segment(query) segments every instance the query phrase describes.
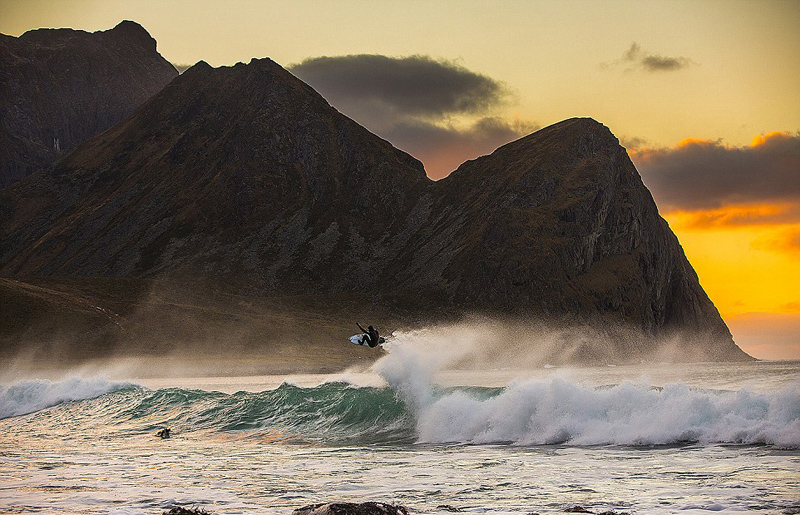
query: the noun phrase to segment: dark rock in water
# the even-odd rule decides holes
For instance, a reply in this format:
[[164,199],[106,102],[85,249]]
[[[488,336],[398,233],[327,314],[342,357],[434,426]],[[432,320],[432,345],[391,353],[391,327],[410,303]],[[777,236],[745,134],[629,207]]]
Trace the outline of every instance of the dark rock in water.
[[[237,294],[265,297],[351,295],[365,306],[380,304],[427,318],[474,312],[598,328],[621,328],[660,338],[688,335],[680,354],[684,359],[725,360],[749,359],[735,343],[625,151],[607,127],[591,119],[570,119],[546,128],[463,165],[447,178],[434,183],[426,177],[421,163],[337,112],[317,93],[268,58],[216,69],[202,62],[183,73],[125,121],[89,141],[58,163],[51,173],[30,177],[0,192],[0,275],[11,276],[107,277],[187,281],[210,280]],[[647,359],[657,348],[657,339],[640,338],[627,341],[612,339],[607,349],[587,341],[570,342],[569,358],[586,362]]]
[[201,508],[188,508],[179,506],[175,506],[169,510],[162,513],[162,515],[211,515],[211,512],[206,511]]
[[93,33],[69,29],[41,29],[29,31],[18,37],[0,35],[0,187],[5,187],[30,174],[51,165],[78,144],[112,126],[126,117],[177,75],[176,69],[156,51],[156,41],[139,25],[130,21],[124,21],[112,29]]
[[614,510],[605,511],[601,512],[594,512],[580,505],[575,505],[570,507],[563,510],[564,512],[569,513],[585,513],[597,515],[628,515],[624,512],[618,512]]
[[366,502],[362,503],[324,503],[309,505],[293,510],[293,515],[409,515],[407,510],[404,506],[373,502]]

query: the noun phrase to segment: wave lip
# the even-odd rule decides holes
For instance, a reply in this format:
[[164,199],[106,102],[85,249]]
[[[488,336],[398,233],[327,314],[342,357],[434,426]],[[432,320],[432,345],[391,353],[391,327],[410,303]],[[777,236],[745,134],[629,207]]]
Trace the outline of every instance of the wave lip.
[[132,386],[131,383],[111,381],[105,378],[85,378],[74,376],[56,382],[45,379],[24,380],[8,386],[0,386],[0,419],[28,414],[67,402],[90,399],[94,398]]

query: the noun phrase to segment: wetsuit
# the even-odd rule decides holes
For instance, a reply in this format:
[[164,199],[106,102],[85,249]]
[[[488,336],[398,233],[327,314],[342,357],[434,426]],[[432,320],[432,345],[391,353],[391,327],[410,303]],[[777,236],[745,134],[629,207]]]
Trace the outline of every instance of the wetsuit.
[[368,333],[367,333],[370,340],[368,343],[369,347],[374,347],[378,345],[380,341],[379,332],[370,326],[368,329]]
[[366,330],[357,322],[357,325],[365,335],[367,343],[369,347],[373,348],[378,345],[380,341],[380,337],[378,331],[371,326]]

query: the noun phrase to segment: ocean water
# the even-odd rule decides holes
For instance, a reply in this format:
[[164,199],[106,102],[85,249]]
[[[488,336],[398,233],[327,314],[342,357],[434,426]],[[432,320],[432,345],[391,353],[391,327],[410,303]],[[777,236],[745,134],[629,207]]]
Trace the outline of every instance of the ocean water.
[[[652,365],[563,369],[554,367],[453,370],[448,367],[458,356],[415,335],[399,335],[372,369],[325,376],[120,380],[74,376],[56,380],[30,379],[0,386],[0,513],[68,513],[159,514],[173,505],[197,506],[217,514],[290,514],[293,509],[313,502],[376,501],[402,504],[417,513],[557,513],[579,506],[594,512],[653,514],[745,513],[800,514],[800,362],[759,362],[739,364]],[[163,441],[154,435],[161,427],[171,427],[172,437]]]

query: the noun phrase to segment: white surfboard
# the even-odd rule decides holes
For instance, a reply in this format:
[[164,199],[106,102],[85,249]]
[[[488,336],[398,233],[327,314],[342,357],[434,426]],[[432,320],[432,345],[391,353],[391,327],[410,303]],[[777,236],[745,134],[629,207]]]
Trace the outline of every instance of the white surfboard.
[[[367,340],[366,335],[362,333],[349,337],[350,342],[356,345],[369,347]],[[378,346],[380,346],[386,342],[385,338],[379,336],[379,342]]]

